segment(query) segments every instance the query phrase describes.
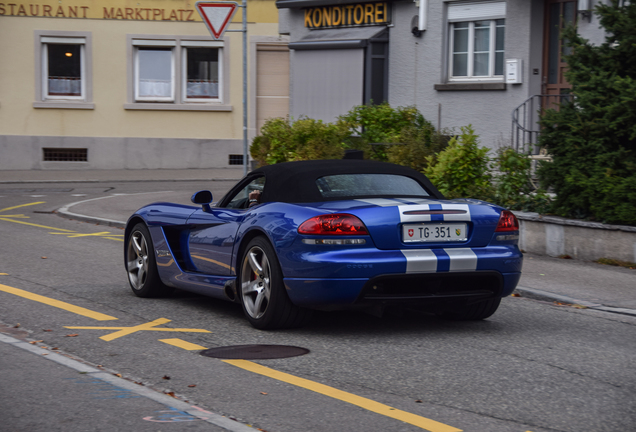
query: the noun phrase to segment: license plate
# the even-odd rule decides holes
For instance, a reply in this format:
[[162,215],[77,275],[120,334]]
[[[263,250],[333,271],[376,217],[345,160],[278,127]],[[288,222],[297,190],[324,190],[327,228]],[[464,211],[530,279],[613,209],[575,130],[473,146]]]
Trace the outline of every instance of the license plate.
[[421,224],[404,224],[402,228],[404,242],[443,242],[466,241],[467,237],[467,223],[423,223]]

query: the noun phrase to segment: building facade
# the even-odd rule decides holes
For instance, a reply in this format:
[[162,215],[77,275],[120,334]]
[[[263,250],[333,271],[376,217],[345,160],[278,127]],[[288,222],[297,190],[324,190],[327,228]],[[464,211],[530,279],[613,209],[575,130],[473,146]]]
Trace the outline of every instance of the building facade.
[[492,148],[511,144],[538,152],[537,147],[527,144],[536,142],[537,114],[541,107],[562,101],[569,88],[563,74],[567,67],[561,58],[567,51],[560,39],[560,31],[566,23],[576,22],[582,35],[596,44],[604,41],[604,34],[591,10],[599,0],[469,0],[370,1],[340,0],[278,0],[280,33],[289,36],[291,89],[290,110],[292,117],[306,116],[331,121],[357,104],[387,101],[393,106],[416,106],[438,129],[459,131],[460,126],[473,125],[483,145]]
[[[243,164],[243,61],[241,11],[237,12],[222,40],[213,40],[195,8],[193,0],[142,0],[134,2],[123,0],[15,0],[0,3],[0,50],[3,60],[0,64],[0,169],[124,169],[225,167]],[[249,135],[253,136],[264,118],[288,115],[289,76],[287,38],[278,35],[278,14],[273,0],[249,0],[247,9],[248,31]]]

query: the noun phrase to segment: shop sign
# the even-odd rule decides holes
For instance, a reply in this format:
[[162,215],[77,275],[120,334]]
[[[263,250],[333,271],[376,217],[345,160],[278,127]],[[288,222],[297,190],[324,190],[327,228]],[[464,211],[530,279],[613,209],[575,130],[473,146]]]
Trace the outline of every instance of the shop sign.
[[106,1],[84,0],[70,0],[63,3],[59,0],[47,0],[33,1],[16,0],[9,2],[0,2],[0,16],[62,18],[85,19],[126,20],[149,21],[178,21],[182,22],[201,21],[201,19],[195,11],[189,0],[171,0],[168,5],[165,1],[157,0],[138,2],[132,2],[128,0],[110,0]]
[[306,8],[304,11],[304,26],[311,29],[362,26],[385,25],[390,23],[390,9],[387,2],[378,2],[376,3],[367,3]]

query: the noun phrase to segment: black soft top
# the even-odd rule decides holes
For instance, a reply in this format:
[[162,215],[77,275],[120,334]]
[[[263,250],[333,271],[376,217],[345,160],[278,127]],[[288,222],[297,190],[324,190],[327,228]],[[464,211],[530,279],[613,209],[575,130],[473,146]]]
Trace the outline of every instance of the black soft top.
[[434,187],[428,178],[418,171],[402,166],[384,162],[365,160],[323,160],[288,162],[264,166],[249,173],[245,180],[265,175],[266,182],[261,202],[278,202],[301,203],[348,199],[347,197],[329,198],[322,197],[315,180],[324,176],[344,174],[392,174],[404,176],[414,179],[434,198],[444,199],[443,195]]

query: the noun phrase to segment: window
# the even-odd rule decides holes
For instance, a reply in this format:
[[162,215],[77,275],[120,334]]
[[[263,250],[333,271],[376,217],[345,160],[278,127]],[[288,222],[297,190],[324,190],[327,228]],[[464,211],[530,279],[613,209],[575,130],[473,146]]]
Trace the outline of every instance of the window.
[[265,177],[258,177],[247,184],[244,188],[240,189],[236,195],[232,197],[225,207],[230,208],[240,208],[240,209],[249,207],[249,193],[256,191],[263,192],[265,184]]
[[184,55],[186,59],[184,63],[186,80],[185,82],[186,88],[185,93],[186,99],[194,101],[201,99],[206,100],[215,99],[219,99],[219,48],[193,48],[184,48]]
[[36,31],[35,36],[39,43],[36,55],[36,97],[37,101],[33,106],[37,108],[71,108],[90,109],[94,108],[93,103],[86,103],[91,101],[92,97],[91,56],[91,34],[86,32],[50,32]]
[[174,101],[174,81],[175,75],[174,66],[173,51],[171,48],[155,47],[138,47],[137,51],[135,69],[135,100],[140,101]]
[[228,110],[232,108],[221,105],[227,98],[223,82],[224,52],[228,41],[187,40],[181,37],[173,38],[160,37],[154,38],[137,38],[129,36],[132,48],[131,52],[132,60],[131,102],[124,107],[128,109],[210,109]]
[[322,177],[316,180],[316,184],[321,194],[325,198],[348,197],[368,197],[373,196],[410,197],[414,196],[419,197],[425,197],[429,196],[428,192],[415,180],[404,176],[388,174],[342,174]]
[[450,4],[448,13],[450,30],[449,39],[450,43],[449,66],[449,81],[458,81],[474,80],[487,81],[503,81],[504,71],[505,2],[490,2],[488,3],[466,3]]

